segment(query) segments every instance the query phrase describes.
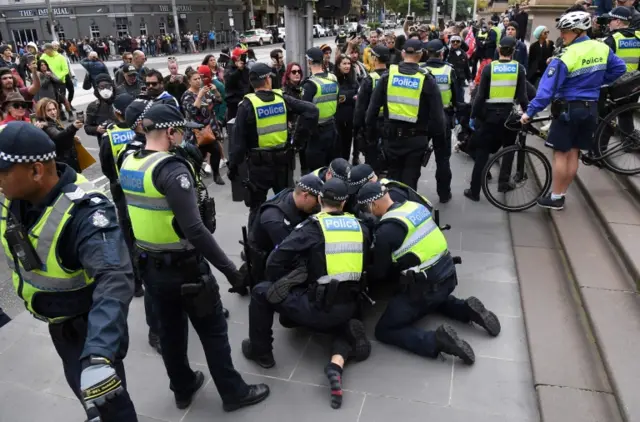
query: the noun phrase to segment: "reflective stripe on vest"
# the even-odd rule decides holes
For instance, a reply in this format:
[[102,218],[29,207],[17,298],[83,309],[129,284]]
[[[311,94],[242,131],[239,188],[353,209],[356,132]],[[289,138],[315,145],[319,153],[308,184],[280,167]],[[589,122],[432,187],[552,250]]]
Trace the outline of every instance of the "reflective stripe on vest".
[[339,87],[334,75],[329,74],[328,77],[313,76],[308,79],[315,84],[317,89],[312,101],[319,108],[319,118],[318,123],[321,124],[326,123],[333,120],[337,109]]
[[286,143],[288,133],[286,105],[283,98],[278,95],[274,95],[274,100],[267,102],[263,101],[255,94],[248,94],[244,96],[250,101],[253,106],[256,119],[256,126],[258,137],[258,146],[261,148],[272,148],[280,146]]
[[407,229],[407,233],[401,246],[392,253],[392,260],[395,264],[402,256],[412,253],[419,259],[422,266],[447,250],[447,245],[445,237],[435,223],[429,210],[424,206],[415,202],[405,201],[402,205],[383,215],[381,221],[388,219],[395,219],[403,223]]
[[412,75],[406,75],[399,72],[398,65],[391,65],[389,69],[389,73],[387,89],[387,106],[389,119],[414,123],[417,122],[421,93],[425,78],[425,75],[419,71]]
[[442,99],[443,104],[445,108],[450,107],[452,104],[451,74],[452,67],[448,65],[440,67],[427,66],[427,67],[435,77]]
[[613,37],[616,42],[616,55],[622,59],[625,63],[627,72],[638,70],[640,61],[640,31],[636,31],[635,36],[629,37],[624,36],[620,31],[613,34]]
[[154,168],[165,160],[174,156],[167,152],[156,152],[140,159],[134,154],[127,156],[123,162],[120,174],[120,182],[126,199],[128,211],[137,245],[143,249],[154,252],[177,251],[192,250],[193,246],[186,240],[179,237],[174,228],[174,215],[164,195],[158,191],[153,182],[153,176]]
[[[116,126],[115,127],[106,131],[111,148],[111,151],[114,163],[117,163],[118,156],[128,143],[129,144],[135,137],[135,132],[130,129],[122,129]],[[115,166],[116,174],[118,174],[119,170],[117,166]]]
[[[372,81],[372,94],[375,89],[381,77],[379,73],[374,71],[370,73],[370,74]],[[380,107],[380,109],[378,115],[380,117],[382,117],[384,113],[384,107]]]
[[352,214],[334,215],[322,212],[313,216],[320,226],[324,237],[325,247],[325,254],[327,275],[321,277],[317,280],[317,284],[326,284],[334,280],[341,282],[348,281],[360,281],[363,269],[363,247],[364,241],[362,229],[357,219]]
[[487,98],[487,103],[514,103],[515,100],[519,66],[517,62],[513,60],[509,62],[501,62],[496,60],[496,61],[491,62],[491,74],[489,100]]
[[[84,200],[89,193],[100,192],[83,176],[78,174],[75,183],[65,186],[52,205],[47,207],[28,233],[30,241],[44,265],[41,270],[27,271],[19,263],[19,275],[16,269],[12,254],[5,237],[7,222],[7,209],[3,207],[0,211],[0,235],[2,244],[8,264],[12,271],[12,279],[15,290],[25,303],[27,310],[38,318],[51,323],[57,323],[78,315],[68,315],[52,318],[45,317],[36,313],[32,305],[33,295],[39,292],[66,292],[79,290],[92,284],[94,280],[82,269],[71,272],[61,267],[57,249],[59,237],[72,216],[75,205]],[[11,201],[4,199],[4,206],[11,207]]]
[[574,44],[570,44],[566,49],[560,59],[567,67],[568,71],[567,78],[574,78],[584,75],[588,75],[595,72],[606,70],[610,48],[605,44],[601,42],[593,40],[588,40]]

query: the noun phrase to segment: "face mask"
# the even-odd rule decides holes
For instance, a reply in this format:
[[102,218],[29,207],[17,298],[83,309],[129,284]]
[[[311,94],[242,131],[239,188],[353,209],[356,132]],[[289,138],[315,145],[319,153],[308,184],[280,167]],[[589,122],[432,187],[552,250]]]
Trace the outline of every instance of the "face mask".
[[98,91],[100,95],[103,99],[107,99],[111,98],[113,91],[110,89],[102,89]]

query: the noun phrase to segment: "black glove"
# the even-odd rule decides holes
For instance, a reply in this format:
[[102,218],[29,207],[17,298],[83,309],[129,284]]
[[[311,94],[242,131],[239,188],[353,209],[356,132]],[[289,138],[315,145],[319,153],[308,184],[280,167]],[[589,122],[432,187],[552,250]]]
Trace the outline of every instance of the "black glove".
[[[242,275],[244,274],[240,271],[236,270],[226,275],[227,278],[232,287],[227,292],[233,293],[237,293],[245,297],[248,293],[248,289],[246,285],[246,274]],[[246,272],[246,268],[244,271]]]
[[229,180],[233,182],[237,177],[238,175],[238,170],[237,166],[228,166],[228,171],[227,175]]
[[272,304],[278,304],[286,299],[291,289],[296,286],[304,283],[307,281],[308,275],[307,269],[305,265],[300,265],[283,277],[272,284],[267,291],[267,301]]

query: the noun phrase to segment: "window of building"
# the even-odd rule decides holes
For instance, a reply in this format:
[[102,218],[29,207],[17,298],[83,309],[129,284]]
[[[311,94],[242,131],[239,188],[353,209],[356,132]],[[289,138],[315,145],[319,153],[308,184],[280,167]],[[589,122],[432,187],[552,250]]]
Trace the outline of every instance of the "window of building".
[[140,35],[142,36],[146,36],[148,35],[147,30],[147,25],[145,23],[141,23],[140,26]]
[[25,29],[21,30],[12,30],[14,42],[18,43],[25,44],[29,42],[37,42],[38,40],[37,31],[34,29]]
[[124,37],[128,35],[129,34],[128,27],[127,18],[116,18],[116,26],[117,36],[120,37]]
[[166,24],[165,22],[161,22],[160,21],[159,26],[160,35],[166,35],[167,31],[166,30]]
[[100,33],[99,26],[94,24],[92,25],[90,25],[90,37],[95,39],[100,37]]

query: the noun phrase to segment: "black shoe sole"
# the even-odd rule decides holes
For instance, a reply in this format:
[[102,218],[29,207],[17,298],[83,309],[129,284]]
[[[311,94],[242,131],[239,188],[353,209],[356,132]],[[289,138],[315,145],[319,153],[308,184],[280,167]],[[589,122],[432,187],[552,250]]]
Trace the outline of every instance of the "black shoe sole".
[[441,352],[444,353],[459,357],[463,360],[465,364],[470,365],[475,362],[475,355],[470,345],[465,341],[460,339],[455,331],[452,327],[446,325],[439,328],[436,332],[436,340],[441,346]]
[[358,320],[353,319],[348,322],[348,334],[353,345],[351,356],[357,361],[364,361],[370,356],[371,350],[371,344],[366,335],[364,324]]
[[542,204],[538,202],[537,205],[543,208],[548,209],[554,210],[558,211],[563,209],[564,207],[564,205],[558,206],[549,205],[545,204]]
[[176,407],[181,410],[188,408],[191,404],[195,395],[198,391],[204,385],[205,375],[200,371],[195,371],[196,379],[195,383],[195,387],[193,391],[188,399],[181,400],[176,398],[175,403],[176,401]]
[[494,337],[498,336],[501,330],[501,325],[496,315],[492,312],[486,309],[486,308],[480,300],[475,297],[470,297],[465,301],[471,312],[471,320],[485,329],[490,335]]
[[242,403],[226,404],[223,403],[223,410],[226,412],[230,412],[241,409],[241,408],[257,404],[265,400],[270,394],[270,390],[268,389],[261,395],[259,395],[252,399]]

